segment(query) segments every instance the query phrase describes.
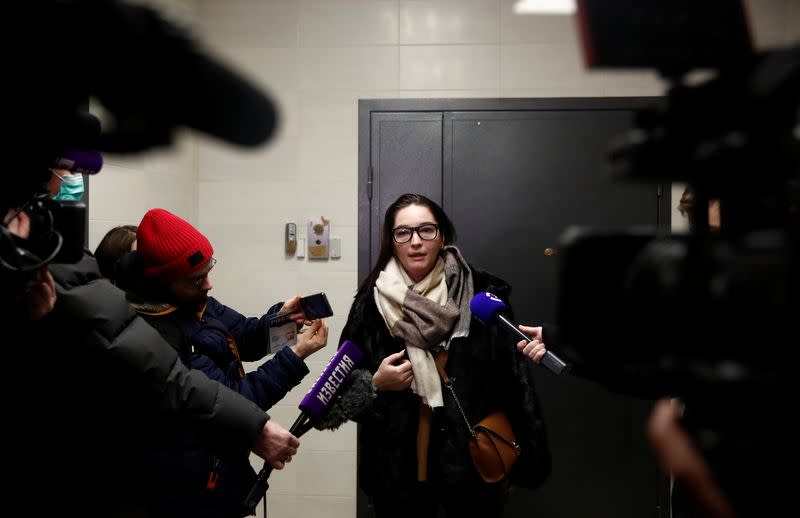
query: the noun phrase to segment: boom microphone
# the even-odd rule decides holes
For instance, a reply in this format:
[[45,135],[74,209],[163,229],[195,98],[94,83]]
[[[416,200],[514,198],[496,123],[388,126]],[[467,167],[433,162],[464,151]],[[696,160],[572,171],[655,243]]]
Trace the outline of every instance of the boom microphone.
[[[470,308],[474,316],[484,324],[489,327],[497,323],[501,324],[506,329],[519,339],[529,342],[530,338],[521,331],[515,323],[511,321],[502,313],[507,308],[506,304],[496,296],[488,292],[480,292],[473,297],[470,303]],[[565,362],[548,350],[542,358],[542,364],[558,376],[567,367]]]
[[[347,339],[339,348],[299,405],[301,413],[288,431],[299,438],[314,426],[314,423],[321,422],[337,397],[344,382],[355,369],[363,358],[363,351],[352,342]],[[267,480],[273,469],[267,461],[259,473],[257,479],[246,498],[244,504],[245,509],[248,515],[255,515],[258,502],[262,499],[268,488]],[[337,427],[342,424],[337,420],[333,423]]]

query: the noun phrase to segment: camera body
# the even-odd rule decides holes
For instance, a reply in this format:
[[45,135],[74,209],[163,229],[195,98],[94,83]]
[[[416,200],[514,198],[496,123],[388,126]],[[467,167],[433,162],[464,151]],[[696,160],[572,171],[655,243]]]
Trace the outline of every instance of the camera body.
[[[692,85],[685,75],[696,66],[697,55],[658,55],[650,62],[643,56],[604,59],[608,66],[657,68],[671,83],[662,103],[637,113],[633,128],[609,144],[608,172],[614,180],[644,182],[674,181],[691,183],[696,193],[692,214],[693,229],[679,234],[653,228],[608,229],[570,228],[563,234],[559,252],[559,281],[556,312],[559,329],[559,353],[573,368],[572,372],[625,395],[653,399],[678,396],[686,405],[684,424],[713,471],[714,476],[741,516],[766,516],[792,504],[789,483],[778,476],[780,464],[793,464],[797,451],[787,421],[794,391],[790,371],[796,364],[795,324],[800,313],[800,64],[800,46],[742,55],[740,44],[730,46],[739,54],[705,64],[716,74],[710,79]],[[584,0],[578,4],[585,38],[626,20],[606,18],[599,1]],[[663,19],[690,23],[691,3],[666,1],[660,7],[676,11]],[[708,229],[708,200],[718,200],[722,219],[719,232]],[[601,63],[598,50],[636,45],[602,45],[601,39],[583,43]],[[606,38],[628,32],[624,28]],[[632,4],[623,0],[611,4]]]

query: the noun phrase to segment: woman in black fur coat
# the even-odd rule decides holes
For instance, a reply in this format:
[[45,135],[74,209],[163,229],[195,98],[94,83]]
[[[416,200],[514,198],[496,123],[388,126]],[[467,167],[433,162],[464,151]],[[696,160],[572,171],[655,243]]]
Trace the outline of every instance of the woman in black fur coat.
[[[388,208],[384,220],[381,251],[377,263],[358,290],[339,342],[351,340],[366,353],[361,378],[371,373],[371,384],[355,383],[343,390],[341,404],[357,401],[361,408],[350,409],[359,425],[359,485],[371,497],[377,517],[436,517],[441,506],[449,517],[479,516],[502,517],[505,498],[510,485],[536,489],[550,473],[551,459],[541,409],[533,384],[533,363],[510,344],[507,337],[471,318],[469,304],[474,294],[487,290],[507,302],[511,287],[503,281],[468,264],[453,244],[456,234],[452,223],[439,205],[422,195],[404,194]],[[464,417],[472,424],[500,409],[509,417],[520,453],[508,476],[499,482],[487,483],[479,476],[469,454],[470,432]],[[436,365],[437,358],[450,378],[465,415],[443,383]],[[530,355],[537,362],[545,352],[543,344]],[[372,390],[368,397],[355,392]]]

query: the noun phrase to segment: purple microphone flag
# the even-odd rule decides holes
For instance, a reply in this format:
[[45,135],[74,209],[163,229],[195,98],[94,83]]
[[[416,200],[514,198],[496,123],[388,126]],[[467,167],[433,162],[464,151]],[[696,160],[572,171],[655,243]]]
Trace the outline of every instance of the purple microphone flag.
[[342,383],[353,371],[363,358],[363,353],[353,342],[346,340],[331,359],[322,373],[300,403],[298,408],[311,418],[318,419],[324,415],[337,395]]

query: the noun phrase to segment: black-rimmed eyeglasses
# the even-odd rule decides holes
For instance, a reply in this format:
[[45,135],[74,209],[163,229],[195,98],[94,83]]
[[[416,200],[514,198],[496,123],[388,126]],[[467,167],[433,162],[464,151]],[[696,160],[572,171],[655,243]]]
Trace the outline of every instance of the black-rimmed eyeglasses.
[[415,231],[422,240],[432,240],[436,239],[438,235],[439,227],[437,224],[428,223],[415,227],[402,226],[394,228],[392,231],[392,237],[395,243],[402,244],[409,242],[412,238]]

